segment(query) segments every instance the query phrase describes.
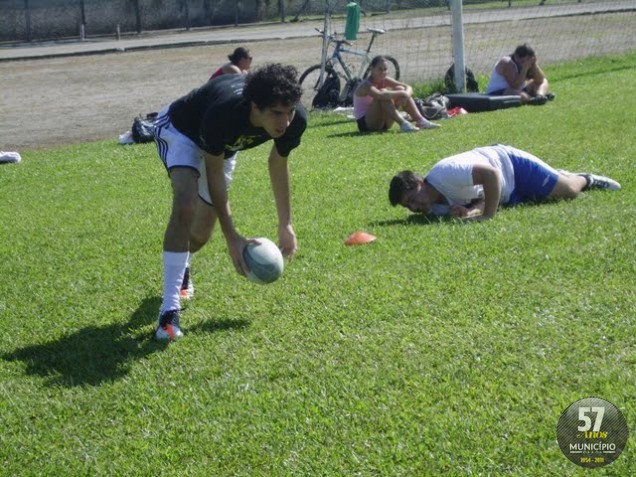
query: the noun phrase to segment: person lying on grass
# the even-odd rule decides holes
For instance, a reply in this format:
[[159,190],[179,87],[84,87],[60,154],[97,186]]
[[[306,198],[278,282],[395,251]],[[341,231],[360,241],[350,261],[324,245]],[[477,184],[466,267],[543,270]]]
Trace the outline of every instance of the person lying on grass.
[[409,170],[400,172],[391,179],[389,190],[389,199],[392,206],[401,205],[414,212],[462,218],[468,220],[481,221],[493,218],[496,214],[499,206],[508,206],[523,203],[576,198],[580,192],[591,189],[620,190],[619,183],[607,177],[586,173],[573,173],[555,169],[530,153],[505,145],[494,145],[479,148],[442,159],[423,177]]
[[[375,56],[370,64],[370,75],[362,81],[355,91],[353,101],[354,115],[360,132],[382,132],[391,128],[394,123],[398,123],[402,132],[415,132],[421,129],[431,129],[439,127],[439,124],[433,123],[422,116],[413,98],[413,90],[411,86],[393,79],[387,75],[388,68],[387,61],[383,56]],[[402,117],[399,109],[403,109],[416,123],[416,127]]]

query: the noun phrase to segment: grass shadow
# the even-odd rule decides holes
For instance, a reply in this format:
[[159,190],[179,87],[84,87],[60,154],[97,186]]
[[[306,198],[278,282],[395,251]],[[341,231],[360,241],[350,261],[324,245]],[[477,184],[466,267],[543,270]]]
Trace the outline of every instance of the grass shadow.
[[416,225],[437,225],[441,223],[446,223],[450,222],[455,223],[459,223],[458,219],[451,218],[446,216],[438,217],[431,215],[417,213],[415,214],[411,214],[402,219],[394,219],[369,222],[369,226],[382,226],[405,225],[415,224]]
[[357,124],[354,120],[347,118],[335,118],[337,119],[330,118],[330,121],[324,120],[325,121],[320,120],[317,122],[313,123],[310,121],[308,125],[308,129],[314,129],[326,127],[330,127],[342,124],[349,123],[355,126]]
[[[161,301],[161,297],[151,297],[143,300],[126,323],[103,326],[88,326],[76,332],[47,343],[23,347],[0,357],[8,361],[23,361],[26,365],[26,373],[46,378],[49,385],[59,385],[68,387],[83,386],[96,386],[117,380],[127,375],[134,361],[140,360],[153,353],[165,350],[170,344],[155,341],[152,333],[148,333],[148,324],[154,324]],[[247,327],[250,323],[243,320],[223,320],[206,323],[193,329],[211,333],[230,329]]]
[[0,357],[9,361],[22,361],[26,363],[28,374],[41,376],[48,379],[50,385],[61,385],[70,387],[87,385],[96,386],[102,383],[119,379],[129,373],[131,361],[141,359],[150,354],[165,349],[166,345],[153,341],[146,331],[142,332],[137,330],[154,321],[161,302],[160,296],[145,299],[133,313],[127,323],[104,326],[88,326],[74,333],[47,343],[23,347]]

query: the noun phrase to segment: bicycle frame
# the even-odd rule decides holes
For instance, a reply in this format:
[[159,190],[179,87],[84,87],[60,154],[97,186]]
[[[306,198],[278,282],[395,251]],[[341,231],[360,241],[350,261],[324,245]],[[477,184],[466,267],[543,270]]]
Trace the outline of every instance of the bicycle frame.
[[[376,36],[385,33],[384,30],[367,28],[372,35],[365,49],[354,49],[352,44],[345,39],[337,39],[335,34],[329,35],[318,29],[323,41],[321,62],[310,66],[300,75],[299,81],[306,93],[303,97],[306,106],[313,105],[316,93],[321,90],[328,75],[334,75],[345,80],[345,84],[340,90],[339,103],[350,103],[351,92],[364,77],[369,74],[372,57],[371,50]],[[392,73],[391,77],[399,81],[400,69],[397,60],[389,55],[383,55],[389,64],[389,68]],[[334,45],[332,51],[327,51],[331,44]],[[342,56],[352,54],[354,58]],[[356,64],[358,58],[360,65]],[[349,61],[348,65],[345,60]]]
[[[386,32],[379,29],[367,28],[367,31],[371,33],[372,35],[368,44],[365,50],[355,50],[346,48],[342,45],[353,45],[346,40],[337,40],[334,35],[329,35],[329,43],[335,43],[334,49],[330,57],[327,59],[326,64],[329,64],[333,67],[337,61],[341,67],[347,80],[352,80],[354,77],[361,78],[366,70],[371,60],[369,53],[376,37],[377,36]],[[361,57],[360,66],[355,77],[346,64],[342,56],[342,53]]]
[[356,77],[361,77],[364,72],[370,61],[369,55],[367,51],[362,52],[345,48],[339,43],[334,50],[334,52],[329,60],[337,60],[340,65],[344,71],[348,81],[353,78],[352,72],[349,69],[342,57],[341,53],[358,56],[363,58],[360,63],[360,66],[357,73]]

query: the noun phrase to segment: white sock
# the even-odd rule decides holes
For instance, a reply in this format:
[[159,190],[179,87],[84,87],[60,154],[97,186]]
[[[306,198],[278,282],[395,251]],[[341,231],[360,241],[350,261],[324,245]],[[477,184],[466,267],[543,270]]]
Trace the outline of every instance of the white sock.
[[188,262],[189,252],[171,252],[163,251],[164,272],[163,293],[163,299],[161,307],[161,313],[170,310],[181,308],[180,295],[180,289],[184,276],[186,265]]

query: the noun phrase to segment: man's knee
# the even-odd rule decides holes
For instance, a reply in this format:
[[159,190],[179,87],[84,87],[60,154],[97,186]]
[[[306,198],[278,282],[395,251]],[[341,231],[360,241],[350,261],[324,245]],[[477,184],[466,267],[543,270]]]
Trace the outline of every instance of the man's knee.
[[214,208],[200,200],[199,199],[194,221],[190,229],[190,245],[191,251],[196,251],[205,245],[209,240],[212,234],[216,220],[216,213]]
[[174,220],[188,224],[192,223],[196,215],[198,198],[197,187],[198,179],[196,171],[184,168],[176,168],[172,170],[170,175],[173,189],[172,214]]

